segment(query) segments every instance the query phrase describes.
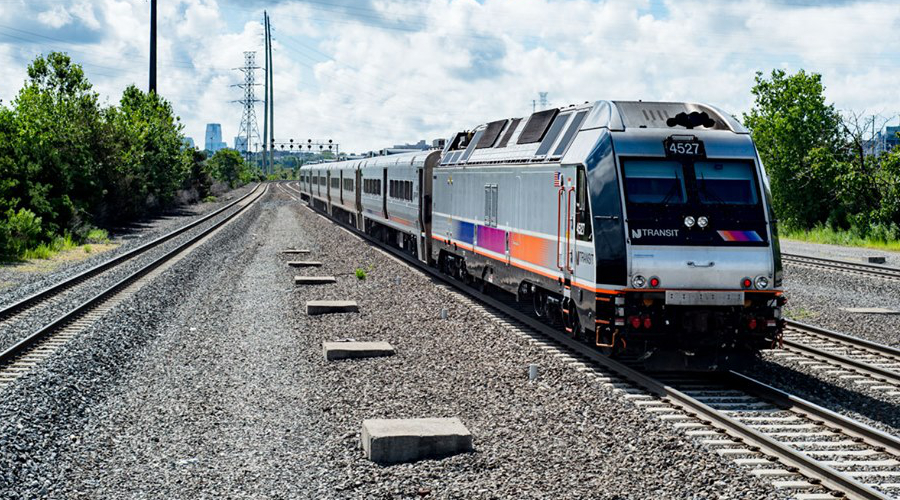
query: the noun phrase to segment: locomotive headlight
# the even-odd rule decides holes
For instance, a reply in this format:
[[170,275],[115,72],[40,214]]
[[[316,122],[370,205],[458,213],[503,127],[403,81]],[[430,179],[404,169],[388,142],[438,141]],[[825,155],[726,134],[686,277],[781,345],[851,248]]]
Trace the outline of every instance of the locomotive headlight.
[[632,281],[632,285],[636,288],[643,288],[646,284],[646,280],[643,276],[639,275],[637,275],[633,277]]
[[756,278],[755,283],[757,289],[764,289],[768,288],[769,284],[769,279],[765,276],[760,276]]
[[704,216],[702,216],[697,219],[697,226],[702,229],[707,227],[709,222],[708,218]]
[[684,223],[686,227],[691,228],[695,225],[696,222],[694,217],[692,216],[688,216],[684,218]]

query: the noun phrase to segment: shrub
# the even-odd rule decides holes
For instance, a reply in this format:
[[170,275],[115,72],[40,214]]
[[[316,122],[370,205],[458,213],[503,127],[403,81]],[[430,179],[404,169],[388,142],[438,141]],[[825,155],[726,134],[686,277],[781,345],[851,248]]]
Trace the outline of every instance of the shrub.
[[355,271],[355,276],[356,276],[358,280],[365,280],[367,276],[367,274],[365,270],[361,268],[357,268]]
[[20,209],[17,213],[11,209],[6,212],[5,220],[0,223],[0,253],[9,257],[18,257],[24,254],[27,250],[35,248],[41,245],[43,235],[41,219],[28,209]]

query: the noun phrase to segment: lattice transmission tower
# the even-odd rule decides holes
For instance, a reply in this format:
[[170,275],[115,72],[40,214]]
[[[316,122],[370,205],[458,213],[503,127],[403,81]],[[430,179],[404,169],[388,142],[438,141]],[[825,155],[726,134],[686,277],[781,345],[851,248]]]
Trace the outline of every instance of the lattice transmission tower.
[[247,160],[250,161],[251,153],[261,145],[260,135],[256,117],[255,106],[260,100],[255,98],[255,87],[259,85],[256,81],[255,72],[261,68],[256,65],[256,51],[244,51],[245,61],[244,66],[235,70],[243,72],[244,78],[244,83],[232,86],[240,88],[244,91],[243,99],[234,102],[243,105],[243,110],[240,128],[235,142],[235,149],[239,151],[242,149],[238,143],[238,138],[243,140],[243,151]]
[[540,105],[540,109],[543,110],[547,109],[549,107],[548,96],[549,92],[544,91],[540,91],[539,93]]

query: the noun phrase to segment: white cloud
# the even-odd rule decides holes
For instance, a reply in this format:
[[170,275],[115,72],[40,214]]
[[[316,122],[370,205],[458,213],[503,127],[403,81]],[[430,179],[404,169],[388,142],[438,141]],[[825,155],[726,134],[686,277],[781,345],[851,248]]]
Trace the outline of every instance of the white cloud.
[[[739,115],[753,104],[750,92],[755,72],[781,67],[822,73],[828,96],[840,108],[869,113],[897,114],[900,102],[894,86],[900,75],[900,59],[891,41],[900,27],[900,11],[892,1],[867,1],[805,6],[762,0],[723,3],[706,0],[604,0],[448,0],[347,2],[335,0],[324,2],[287,1],[269,10],[275,29],[276,139],[338,139],[347,150],[363,151],[397,143],[436,138],[497,118],[527,115],[538,91],[548,91],[553,106],[602,99],[686,100],[710,102]],[[257,50],[259,66],[263,61],[260,6],[232,0],[181,0],[160,4],[160,93],[171,99],[187,127],[186,132],[201,143],[207,121],[222,123],[226,140],[231,143],[240,123],[241,107],[228,101],[239,99],[241,74],[230,70],[243,64],[243,50]],[[34,11],[46,28],[102,30],[103,40],[71,46],[73,58],[86,62],[86,70],[101,92],[115,100],[131,81],[145,89],[149,14],[143,0],[96,0],[20,6]],[[57,44],[36,37],[34,46],[0,36],[0,62],[24,68],[23,58],[32,58],[35,49]],[[11,11],[0,6],[0,23],[11,26]],[[29,37],[0,27],[0,33]],[[262,126],[262,106],[257,117]]]

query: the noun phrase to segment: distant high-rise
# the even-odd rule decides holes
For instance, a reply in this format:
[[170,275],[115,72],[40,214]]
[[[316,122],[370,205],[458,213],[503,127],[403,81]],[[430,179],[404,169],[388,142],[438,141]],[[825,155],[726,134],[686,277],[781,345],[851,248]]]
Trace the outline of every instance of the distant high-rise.
[[186,148],[188,148],[192,149],[195,147],[195,143],[193,138],[191,137],[185,137],[184,140],[184,144]]
[[216,123],[212,123],[207,125],[205,140],[205,149],[212,153],[216,152],[227,147],[227,145],[222,140],[222,134],[221,125]]

